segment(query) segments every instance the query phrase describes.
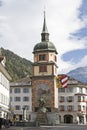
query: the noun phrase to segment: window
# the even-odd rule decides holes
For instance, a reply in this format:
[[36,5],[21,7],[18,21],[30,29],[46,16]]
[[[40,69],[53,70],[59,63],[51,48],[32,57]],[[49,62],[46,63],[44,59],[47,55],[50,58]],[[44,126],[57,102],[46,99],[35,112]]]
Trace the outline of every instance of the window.
[[82,93],[83,91],[83,89],[79,87],[79,92]]
[[15,101],[20,101],[22,99],[19,97],[15,97]]
[[81,105],[78,105],[78,111],[81,111]]
[[67,88],[67,92],[73,92],[73,88]]
[[83,110],[86,110],[86,108],[87,107],[83,106]]
[[81,102],[81,96],[78,96],[78,102]]
[[67,97],[67,101],[70,102],[74,101],[73,100],[73,98],[74,97],[71,96]]
[[29,101],[29,97],[23,97],[23,101]]
[[70,111],[74,110],[73,109],[73,107],[74,106],[71,105],[67,106],[67,110]]
[[42,54],[44,55],[39,55],[39,61],[43,61],[46,60],[46,54]]
[[59,108],[60,111],[64,111],[64,106],[62,105],[60,105]]
[[0,74],[0,84],[4,85],[2,86],[5,87],[8,91],[9,89],[9,82],[5,76],[1,73]]
[[47,66],[46,65],[43,65],[39,66],[39,72],[47,72]]
[[59,96],[59,101],[62,102],[64,102],[64,97],[62,95],[60,98]]
[[20,88],[15,88],[14,91],[16,93],[20,93]]
[[65,92],[65,88],[58,88],[58,91],[61,92]]
[[85,101],[85,96],[81,97],[83,98],[82,101],[85,102],[86,100]]
[[16,105],[15,108],[15,110],[20,110],[22,108],[18,105]]
[[23,92],[26,93],[30,92],[29,91],[29,88],[23,88]]

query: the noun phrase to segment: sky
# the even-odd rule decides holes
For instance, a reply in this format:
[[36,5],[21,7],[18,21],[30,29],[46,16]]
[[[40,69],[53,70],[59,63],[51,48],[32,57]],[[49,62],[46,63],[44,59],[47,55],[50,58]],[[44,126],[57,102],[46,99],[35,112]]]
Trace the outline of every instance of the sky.
[[75,69],[75,68],[87,66],[87,0],[0,0],[0,47],[3,47],[4,49],[8,49],[12,51],[18,55],[29,60],[33,62],[33,49],[35,45],[41,41],[41,34],[43,25],[44,9],[46,12],[46,20],[48,31],[50,35],[50,41],[55,45],[58,52],[57,59],[58,71],[59,75],[61,73],[67,73],[71,70]]

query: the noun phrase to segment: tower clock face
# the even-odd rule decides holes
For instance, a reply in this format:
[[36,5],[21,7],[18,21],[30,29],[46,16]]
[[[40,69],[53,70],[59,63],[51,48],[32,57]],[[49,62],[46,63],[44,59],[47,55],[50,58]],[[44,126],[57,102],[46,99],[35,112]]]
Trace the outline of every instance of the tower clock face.
[[46,103],[47,106],[51,105],[49,104],[51,100],[51,98],[50,87],[48,85],[44,84],[38,84],[36,88],[36,97],[37,103],[42,97]]

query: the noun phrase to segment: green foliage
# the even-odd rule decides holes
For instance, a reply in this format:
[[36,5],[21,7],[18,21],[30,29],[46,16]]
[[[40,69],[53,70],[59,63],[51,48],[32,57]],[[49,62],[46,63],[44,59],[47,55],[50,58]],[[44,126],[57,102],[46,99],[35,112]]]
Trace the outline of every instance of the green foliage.
[[32,62],[27,60],[27,59],[21,57],[8,50],[1,48],[1,51],[2,55],[6,57],[6,68],[8,72],[12,78],[13,82],[14,81],[18,79],[20,79],[28,75],[31,76],[32,74]]

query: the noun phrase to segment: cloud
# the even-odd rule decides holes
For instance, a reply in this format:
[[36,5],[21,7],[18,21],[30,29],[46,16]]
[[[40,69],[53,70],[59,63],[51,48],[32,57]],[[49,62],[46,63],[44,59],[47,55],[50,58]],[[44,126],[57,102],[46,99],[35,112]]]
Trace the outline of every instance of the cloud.
[[34,45],[40,42],[41,37],[40,34],[42,30],[43,20],[43,12],[45,4],[46,6],[46,18],[48,30],[50,34],[50,41],[52,41],[56,47],[58,51],[59,55],[58,56],[58,61],[59,71],[63,73],[65,68],[66,72],[76,66],[80,65],[78,62],[78,65],[72,62],[72,58],[71,60],[66,62],[61,59],[62,55],[63,55],[67,52],[74,50],[81,49],[87,47],[86,41],[86,37],[79,40],[75,37],[71,35],[81,29],[87,25],[87,17],[85,16],[81,19],[79,18],[80,10],[83,0],[55,0],[55,3],[54,0],[37,0],[39,1],[33,0],[3,0],[3,5],[0,9],[0,21],[2,21],[2,23],[0,26],[1,29],[0,32],[2,35],[2,37],[0,41],[2,43],[2,47],[7,48],[13,51],[21,56],[33,61],[33,55],[32,53]]
[[77,67],[80,66],[84,66],[82,67],[87,66],[87,55],[85,55],[80,61],[77,65]]

